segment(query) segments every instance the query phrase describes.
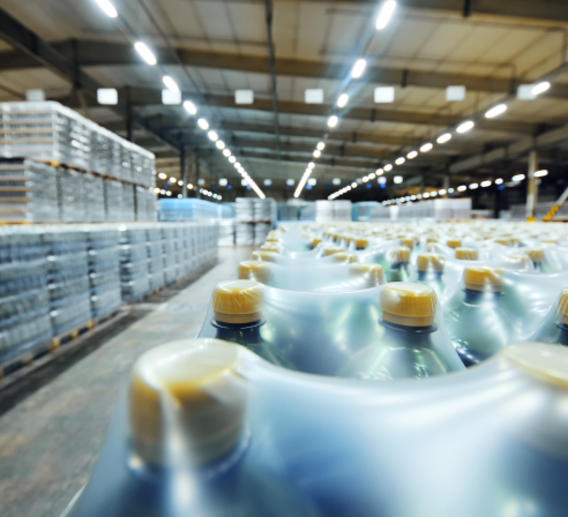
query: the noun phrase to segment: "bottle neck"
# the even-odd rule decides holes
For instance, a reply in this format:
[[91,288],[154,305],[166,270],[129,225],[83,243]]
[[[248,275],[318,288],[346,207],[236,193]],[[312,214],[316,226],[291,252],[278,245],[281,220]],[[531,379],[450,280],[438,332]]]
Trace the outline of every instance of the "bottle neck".
[[240,324],[233,324],[215,321],[211,324],[216,328],[216,338],[229,341],[254,340],[260,336],[260,330],[265,321],[259,320],[257,321]]
[[405,345],[410,345],[414,347],[417,347],[429,345],[431,333],[436,330],[436,326],[413,327],[391,323],[383,320],[381,323],[385,330],[385,338],[390,341],[395,341]]
[[489,299],[497,303],[500,301],[501,296],[501,292],[482,291],[478,291],[466,288],[464,289],[465,297],[465,302],[473,304],[479,304]]

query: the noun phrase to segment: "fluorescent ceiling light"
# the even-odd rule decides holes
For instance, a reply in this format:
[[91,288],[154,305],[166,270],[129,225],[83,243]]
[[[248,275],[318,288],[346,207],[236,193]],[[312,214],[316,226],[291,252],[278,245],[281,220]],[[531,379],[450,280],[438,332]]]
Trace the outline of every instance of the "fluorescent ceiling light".
[[337,126],[338,122],[338,117],[335,115],[333,115],[328,118],[327,123],[328,127],[333,128],[334,128]]
[[385,172],[390,172],[393,168],[392,164],[388,163],[389,164],[386,164],[383,168]]
[[446,189],[440,189],[438,192],[439,195],[442,196],[446,195],[447,191]]
[[544,177],[548,175],[548,170],[544,169],[540,170],[539,170],[535,172],[534,173],[534,177],[541,178],[539,177]]
[[313,151],[313,157],[317,159],[317,158],[321,157],[321,151],[320,151],[317,149]]
[[184,184],[183,180],[180,180],[177,182],[178,186],[182,187]]
[[264,181],[264,185],[267,186],[271,186],[272,184],[272,180],[270,179],[265,179]]
[[240,105],[248,105],[253,104],[254,100],[254,94],[253,90],[235,90],[235,104]]
[[491,180],[485,180],[481,182],[480,185],[482,188],[486,188],[491,186],[492,182]]
[[407,157],[407,159],[411,160],[417,157],[418,155],[417,151],[413,150],[409,152],[406,157]]
[[316,145],[317,150],[322,151],[325,149],[325,143],[322,141],[321,141]]
[[177,182],[177,178],[173,177],[170,177],[169,180],[170,183],[175,184]]
[[497,105],[486,111],[485,115],[484,116],[489,119],[495,118],[501,115],[507,111],[507,105],[503,103]]
[[466,100],[466,87],[462,85],[455,85],[453,86],[448,86],[446,89],[446,102],[458,102]]
[[312,186],[315,186],[317,184],[317,180],[315,178],[311,178],[308,180],[308,184]]
[[167,174],[163,172],[161,172],[158,174],[158,178],[164,180],[167,178]]
[[451,140],[452,136],[451,133],[444,133],[437,138],[437,142],[438,144],[442,144],[446,143]]
[[531,92],[535,97],[549,90],[552,84],[548,81],[542,81],[533,86]]
[[161,93],[162,101],[163,105],[179,105],[182,101],[182,97],[181,92],[177,91],[178,92],[168,89],[163,89]]
[[199,128],[205,131],[209,129],[209,122],[204,118],[199,118],[197,122]]
[[520,182],[524,180],[525,178],[525,174],[517,174],[512,177],[512,181],[516,182]]
[[115,7],[110,0],[95,0],[96,3],[99,7],[108,17],[113,18],[117,18],[118,14],[118,13]]
[[97,91],[97,102],[101,105],[118,105],[118,91],[113,88],[98,88]]
[[135,49],[141,57],[148,65],[153,66],[157,64],[157,58],[149,47],[142,41],[137,41],[134,45]]
[[215,142],[219,139],[217,132],[213,130],[210,130],[207,134],[208,137],[210,141]]
[[236,161],[236,157],[234,156],[230,156],[228,159],[228,161],[232,164],[234,164]]
[[403,177],[401,176],[394,176],[393,181],[396,184],[402,184],[403,182]]
[[403,165],[405,163],[406,159],[403,157],[399,157],[395,160],[395,164],[398,166]]
[[332,184],[337,186],[341,184],[341,179],[339,178],[335,178],[332,180]]
[[367,65],[367,62],[365,58],[360,58],[355,61],[355,62],[351,70],[351,75],[353,79],[357,79],[361,77],[364,73]]
[[226,157],[232,156],[231,155],[231,151],[227,148],[226,147],[223,151],[223,155]]
[[426,153],[432,150],[433,148],[433,144],[429,142],[424,144],[420,147],[420,152],[425,153]]
[[324,100],[324,91],[320,87],[315,89],[305,89],[305,104],[322,104]]
[[457,133],[462,134],[470,131],[475,125],[473,121],[469,120],[460,124],[456,129]]
[[377,175],[373,172],[371,173],[370,173],[368,177],[370,180],[374,180],[376,176]]
[[294,179],[289,178],[286,182],[287,186],[293,186],[295,183]]
[[195,104],[190,100],[185,100],[183,103],[183,107],[186,111],[188,114],[192,115],[192,116],[197,114],[197,108]]
[[180,93],[180,89],[176,81],[170,76],[166,75],[162,77],[162,81],[165,87],[169,90]]
[[382,5],[378,14],[375,25],[377,30],[383,30],[387,26],[393,15],[396,9],[397,3],[395,0],[386,0]]
[[503,179],[502,178],[499,178],[495,179],[495,184],[497,185],[501,185],[503,183]]
[[225,148],[225,144],[222,140],[218,140],[217,142],[216,140],[216,147],[220,150],[226,149]]
[[349,100],[349,96],[347,93],[343,93],[338,97],[337,102],[337,106],[340,108],[344,108],[347,104]]
[[356,186],[358,186],[356,182],[352,182],[351,184],[351,188],[353,189],[358,187]]
[[310,170],[314,168],[315,166],[315,162],[311,162],[313,161],[309,162],[307,168],[311,169]]
[[375,173],[378,177],[379,176],[383,175],[384,171],[382,168],[377,168],[379,169],[376,169]]
[[472,183],[470,184],[469,185],[469,189],[472,190],[478,189],[479,185],[478,183]]
[[459,192],[463,192],[467,190],[467,186],[465,185],[461,185],[457,187],[457,191]]
[[395,88],[391,86],[379,86],[374,89],[374,103],[393,103],[395,99]]

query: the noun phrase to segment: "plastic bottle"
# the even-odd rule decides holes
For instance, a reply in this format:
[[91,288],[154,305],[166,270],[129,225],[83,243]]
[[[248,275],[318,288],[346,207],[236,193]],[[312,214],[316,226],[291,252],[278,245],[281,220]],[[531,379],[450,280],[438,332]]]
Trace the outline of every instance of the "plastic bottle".
[[445,318],[452,343],[466,366],[470,366],[485,360],[499,351],[511,342],[513,334],[513,325],[501,304],[501,299],[504,286],[503,270],[479,266],[465,268],[463,278],[464,286],[449,302],[445,314]]
[[409,269],[410,253],[410,249],[406,247],[402,247],[391,250],[391,259],[388,277],[388,282],[395,282],[408,281],[410,277]]
[[[103,483],[101,477],[86,489],[72,512],[76,516],[106,515],[114,517],[125,516],[180,517],[189,515],[238,517],[274,515],[280,516],[312,514],[308,507],[275,470],[261,465],[250,453],[251,438],[246,421],[248,390],[247,380],[237,372],[239,348],[222,341],[211,339],[200,339],[193,342],[176,342],[158,347],[144,354],[136,363],[130,382],[128,401],[128,441],[126,452],[118,449],[110,457],[111,463],[97,466],[106,475]],[[109,484],[113,488],[100,493],[100,484]],[[126,456],[126,464],[120,462]]]
[[213,337],[243,345],[264,359],[274,364],[290,366],[283,356],[270,341],[266,340],[263,335],[263,328],[265,324],[262,315],[264,302],[263,287],[261,283],[251,280],[237,280],[218,283],[213,292],[213,307],[214,315],[211,325],[214,335],[206,334],[206,337]]
[[544,322],[529,340],[531,341],[568,346],[568,289],[563,289],[560,295],[556,305],[552,311],[547,317]]
[[445,262],[442,255],[434,254],[418,254],[416,261],[416,277],[418,282],[424,283],[433,288],[439,297],[445,289],[443,277]]
[[260,261],[248,260],[250,261],[243,261],[239,263],[238,272],[239,279],[246,280],[255,280],[264,284],[270,284],[271,275],[270,264]]
[[461,247],[455,249],[455,258],[458,260],[478,260],[478,252],[476,249],[466,248]]
[[349,271],[351,278],[359,278],[362,276],[366,277],[367,281],[367,287],[371,288],[380,286],[385,283],[385,277],[383,267],[378,264],[360,264],[356,263],[351,265]]
[[462,369],[462,364],[449,342],[444,342],[439,334],[435,340],[432,335],[436,332],[435,317],[437,301],[436,294],[432,288],[422,284],[406,282],[394,282],[384,286],[381,295],[382,324],[383,332],[379,343],[374,343],[357,353],[340,372],[342,376],[381,381],[399,378],[417,378],[434,376]]

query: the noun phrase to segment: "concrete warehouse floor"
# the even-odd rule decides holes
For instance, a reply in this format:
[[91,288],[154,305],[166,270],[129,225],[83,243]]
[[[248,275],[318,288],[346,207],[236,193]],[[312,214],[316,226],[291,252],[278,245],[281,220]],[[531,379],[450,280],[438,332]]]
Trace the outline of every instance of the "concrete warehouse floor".
[[182,337],[195,337],[202,324],[213,286],[219,281],[236,278],[238,261],[250,257],[250,248],[219,248],[219,264],[185,287],[173,286],[143,303],[131,306],[131,314],[101,336],[89,341],[75,353],[59,358],[4,393],[0,391],[0,514],[4,517],[59,516],[79,489],[88,481],[91,470],[98,456],[120,389],[127,382],[132,365],[143,352],[159,344]]

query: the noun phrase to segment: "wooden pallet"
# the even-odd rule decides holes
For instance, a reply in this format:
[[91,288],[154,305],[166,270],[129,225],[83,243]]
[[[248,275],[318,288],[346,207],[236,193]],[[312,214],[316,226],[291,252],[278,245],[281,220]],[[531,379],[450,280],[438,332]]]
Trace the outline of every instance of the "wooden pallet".
[[96,320],[92,319],[87,322],[72,329],[53,338],[49,341],[38,346],[17,358],[0,365],[0,390],[57,357],[81,345],[84,340],[92,336],[96,333],[115,323],[126,315],[128,312],[120,309],[107,316]]

